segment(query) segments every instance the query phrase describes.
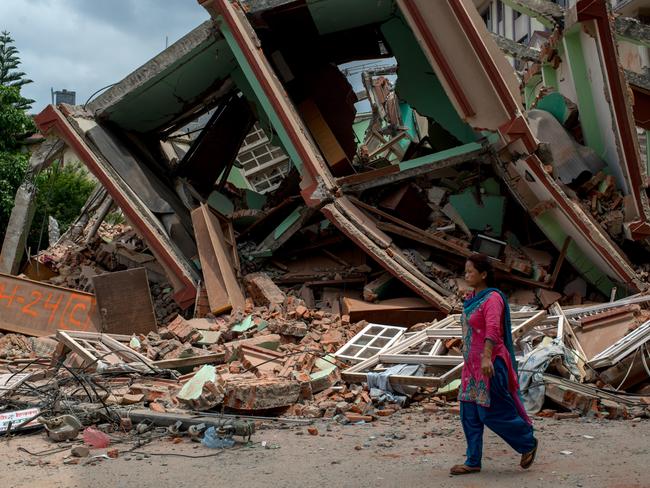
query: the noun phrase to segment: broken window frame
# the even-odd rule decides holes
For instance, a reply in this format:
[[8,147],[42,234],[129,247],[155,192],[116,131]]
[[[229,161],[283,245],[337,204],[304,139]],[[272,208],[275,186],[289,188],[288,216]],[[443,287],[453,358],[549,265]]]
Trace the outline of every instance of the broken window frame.
[[[399,327],[374,323],[370,323],[338,350],[334,354],[335,357],[353,362],[360,362],[389,348],[398,341],[407,329],[403,327]],[[387,338],[386,332],[394,332],[387,342],[379,347],[375,346],[376,341]],[[376,352],[370,356],[363,356],[369,350],[376,350]],[[348,350],[354,348],[361,348],[353,354],[349,354]],[[375,332],[372,329],[380,329]],[[360,343],[365,340],[364,344]]]

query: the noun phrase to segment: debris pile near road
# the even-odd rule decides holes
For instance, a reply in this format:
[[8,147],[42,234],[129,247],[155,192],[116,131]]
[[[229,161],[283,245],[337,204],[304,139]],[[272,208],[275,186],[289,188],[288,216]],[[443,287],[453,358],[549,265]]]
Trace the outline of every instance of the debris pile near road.
[[[481,21],[458,2],[367,2],[368,15],[341,12],[334,2],[248,2],[246,11],[230,0],[202,1],[217,22],[206,22],[84,106],[50,105],[34,118],[44,138],[31,155],[28,178],[18,193],[0,259],[0,368],[1,430],[34,428],[37,415],[51,439],[73,438],[92,424],[169,426],[212,445],[225,445],[233,434],[251,437],[250,424],[214,418],[218,413],[335,419],[340,422],[369,422],[420,401],[424,410],[448,409],[453,414],[463,360],[460,309],[468,286],[462,278],[467,257],[487,254],[512,305],[514,334],[526,407],[531,412],[562,417],[585,415],[622,418],[647,416],[650,385],[649,236],[647,181],[634,122],[647,129],[647,87],[634,76],[635,105],[631,106],[605,2],[594,2],[576,17],[573,32],[598,32],[592,36],[574,36],[572,49],[558,49],[564,34],[555,16],[545,22],[556,27],[539,51],[492,37]],[[30,178],[71,149],[97,180],[97,186],[74,224],[44,251],[22,260],[35,197]],[[397,63],[342,69],[349,62],[381,58]],[[499,49],[519,59],[525,70],[518,79]],[[569,62],[569,57],[585,51],[603,54]],[[127,224],[107,224],[111,210]],[[86,429],[83,436],[102,442],[102,436]],[[573,101],[578,90],[600,89]],[[352,76],[360,76],[362,90],[353,89]],[[370,111],[357,114],[359,101]]]

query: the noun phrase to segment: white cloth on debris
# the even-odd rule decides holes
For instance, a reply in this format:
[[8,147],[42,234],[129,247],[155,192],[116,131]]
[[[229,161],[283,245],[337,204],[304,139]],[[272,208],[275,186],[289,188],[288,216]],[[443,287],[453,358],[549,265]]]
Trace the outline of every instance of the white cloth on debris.
[[411,387],[403,385],[396,385],[393,387],[390,383],[389,378],[391,375],[410,376],[422,376],[424,371],[424,365],[397,364],[379,373],[369,372],[367,375],[367,382],[371,397],[380,401],[388,401],[402,404],[406,401],[406,396],[410,396],[418,389],[415,387]]
[[524,406],[527,412],[533,414],[539,412],[542,408],[545,396],[545,385],[543,379],[543,374],[546,370],[553,359],[560,356],[564,365],[574,377],[579,378],[580,374],[573,351],[567,348],[560,340],[556,338],[549,343],[541,343],[539,346],[519,360],[519,384],[523,399]]

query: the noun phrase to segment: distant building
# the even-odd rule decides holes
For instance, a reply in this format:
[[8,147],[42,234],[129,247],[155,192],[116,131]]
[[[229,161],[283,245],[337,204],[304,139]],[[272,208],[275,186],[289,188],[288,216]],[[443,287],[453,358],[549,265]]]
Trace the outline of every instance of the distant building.
[[76,104],[76,91],[69,91],[65,89],[61,89],[63,90],[52,91],[53,104],[57,105],[63,103],[72,105]]
[[244,175],[257,192],[264,193],[275,190],[280,184],[291,168],[289,158],[281,148],[273,146],[262,128],[256,123],[249,134],[247,135],[237,156],[237,161],[243,168]]
[[[236,158],[242,174],[252,188],[259,193],[265,193],[275,190],[280,184],[289,171],[291,166],[289,156],[279,147],[273,146],[262,128],[256,123],[245,138]],[[188,134],[189,140],[194,140],[213,114],[212,109],[184,127],[181,132]]]
[[[503,0],[474,0],[474,3],[482,17],[489,31],[525,45],[536,47],[535,37],[548,30],[537,20],[516,11]],[[650,57],[648,47],[623,40],[618,40],[619,58],[624,68],[639,73],[643,73],[650,62]],[[650,0],[608,0],[615,14],[634,18],[645,24],[650,23]],[[574,6],[577,0],[548,0],[566,9]],[[516,69],[522,68],[520,63],[513,62]]]

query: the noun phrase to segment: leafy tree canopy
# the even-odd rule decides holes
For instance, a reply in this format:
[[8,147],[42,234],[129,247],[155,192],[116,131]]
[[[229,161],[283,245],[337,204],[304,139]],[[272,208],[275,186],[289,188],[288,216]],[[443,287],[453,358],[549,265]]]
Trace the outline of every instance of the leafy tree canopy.
[[32,118],[25,113],[24,109],[20,108],[22,98],[18,87],[0,85],[0,152],[5,151],[14,151],[20,149],[22,139],[36,131],[36,128]]
[[[0,33],[0,85],[7,87],[16,87],[19,91],[21,87],[32,82],[32,80],[26,78],[26,74],[18,69],[21,63],[17,48],[13,45],[14,41],[7,30]],[[34,102],[34,100],[25,98],[21,96],[15,103],[17,108],[24,110],[29,110]]]

